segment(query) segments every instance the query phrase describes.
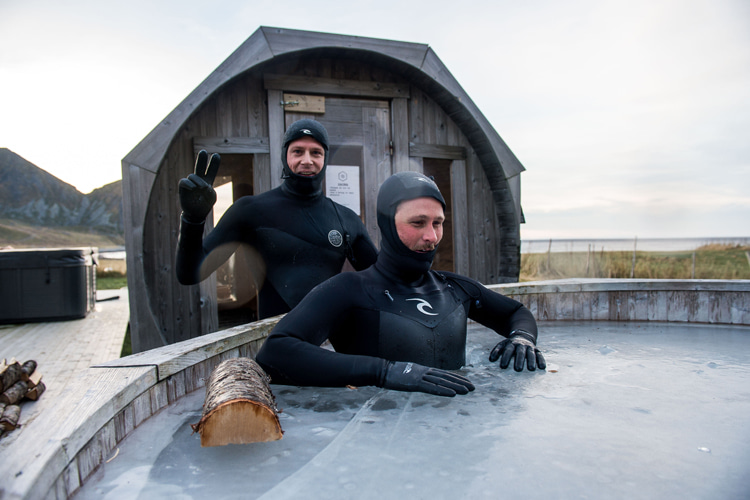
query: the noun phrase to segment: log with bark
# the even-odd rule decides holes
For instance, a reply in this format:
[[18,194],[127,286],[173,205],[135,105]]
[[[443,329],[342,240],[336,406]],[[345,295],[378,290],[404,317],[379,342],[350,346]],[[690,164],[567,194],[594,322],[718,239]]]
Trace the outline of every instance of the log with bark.
[[282,438],[283,432],[280,425],[275,404],[275,398],[269,387],[270,378],[252,358],[233,358],[225,361],[218,365],[211,375],[207,384],[206,394],[201,421],[191,426],[194,432],[200,432],[202,447],[218,446],[278,440]]
[[24,397],[27,399],[34,401],[38,400],[39,398],[46,389],[44,382],[39,381],[34,387],[28,390]]
[[14,405],[20,401],[21,401],[28,391],[29,387],[28,382],[20,380],[13,385],[0,395],[0,402],[5,403],[8,405]]
[[37,367],[37,362],[34,360],[29,360],[24,363],[21,367],[22,372],[27,376],[31,376],[35,371]]
[[1,367],[0,368],[0,393],[4,392],[11,387],[24,376],[21,364],[13,359],[12,358],[10,363],[6,363],[4,359]]
[[3,410],[0,416],[0,433],[15,430],[18,426],[18,421],[20,417],[20,406],[16,405],[7,405]]

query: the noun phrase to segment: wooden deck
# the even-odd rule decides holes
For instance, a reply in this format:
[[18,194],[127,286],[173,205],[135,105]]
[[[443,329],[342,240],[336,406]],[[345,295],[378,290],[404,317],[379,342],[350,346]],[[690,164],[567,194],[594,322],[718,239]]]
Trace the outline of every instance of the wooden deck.
[[127,289],[97,291],[96,309],[82,319],[52,322],[0,325],[0,358],[15,358],[21,363],[30,359],[36,360],[47,389],[37,402],[26,401],[22,403],[21,428],[0,439],[0,454],[7,448],[24,429],[23,425],[33,420],[44,410],[57,407],[61,396],[75,376],[92,366],[119,358],[129,319],[128,295]]

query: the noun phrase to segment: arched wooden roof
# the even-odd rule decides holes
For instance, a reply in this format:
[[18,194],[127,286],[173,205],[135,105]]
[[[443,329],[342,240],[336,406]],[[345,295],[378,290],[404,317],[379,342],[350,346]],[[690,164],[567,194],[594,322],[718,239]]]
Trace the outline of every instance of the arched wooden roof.
[[517,175],[525,169],[435,53],[428,45],[362,37],[265,27],[260,27],[123,159],[123,168],[134,167],[156,173],[174,137],[194,111],[223,85],[249,70],[272,60],[312,51],[322,55],[354,55],[384,64],[424,89],[446,112],[462,130],[475,150],[484,169],[491,189],[502,213],[517,215],[520,204],[516,193],[508,193],[507,179]]

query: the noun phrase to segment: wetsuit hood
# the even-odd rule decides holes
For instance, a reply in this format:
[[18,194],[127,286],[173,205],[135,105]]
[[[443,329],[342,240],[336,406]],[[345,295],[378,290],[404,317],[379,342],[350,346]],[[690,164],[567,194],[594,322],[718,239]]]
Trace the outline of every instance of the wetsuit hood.
[[[301,119],[290,125],[284,136],[281,154],[282,164],[282,178],[284,182],[282,186],[284,190],[300,197],[310,198],[322,195],[322,186],[329,157],[329,138],[326,129],[317,121],[310,119]],[[287,152],[290,143],[304,136],[311,137],[321,144],[325,151],[324,163],[320,172],[314,176],[303,176],[293,173],[287,164]]]
[[382,236],[381,247],[376,265],[382,271],[393,278],[397,278],[408,283],[414,282],[430,269],[437,248],[429,252],[421,253],[410,250],[401,240],[396,229],[395,218],[396,211],[400,203],[404,201],[422,197],[430,197],[436,199],[445,208],[445,201],[434,181],[429,177],[417,172],[400,172],[388,178],[380,188],[377,201],[377,220]]

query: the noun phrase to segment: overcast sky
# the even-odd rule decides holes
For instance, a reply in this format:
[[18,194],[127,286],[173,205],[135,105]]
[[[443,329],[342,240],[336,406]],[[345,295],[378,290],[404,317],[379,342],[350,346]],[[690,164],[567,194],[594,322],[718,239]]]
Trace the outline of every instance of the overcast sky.
[[85,193],[121,178],[121,159],[259,26],[284,27],[429,44],[528,170],[522,174],[522,201],[527,223],[522,226],[522,238],[691,237],[750,236],[750,0],[527,0],[457,1],[431,0],[325,1],[302,3],[245,0],[108,2],[104,1],[0,0],[0,147],[6,147]]

